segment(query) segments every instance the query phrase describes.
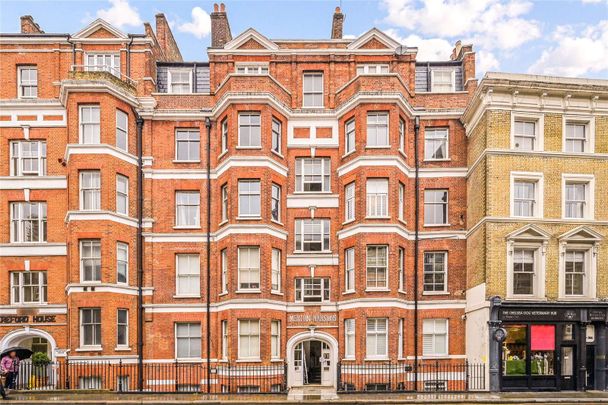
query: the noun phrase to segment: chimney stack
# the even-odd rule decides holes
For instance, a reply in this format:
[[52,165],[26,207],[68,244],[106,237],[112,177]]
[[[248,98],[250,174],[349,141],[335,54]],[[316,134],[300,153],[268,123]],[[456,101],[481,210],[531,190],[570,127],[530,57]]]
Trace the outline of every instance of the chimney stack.
[[164,53],[166,61],[175,61],[179,62],[183,61],[179,48],[173,36],[172,32],[164,14],[162,12],[155,15],[156,21],[156,37],[159,44]]
[[332,26],[331,39],[342,39],[343,35],[343,31],[344,15],[341,11],[340,7],[336,7],[335,12],[333,16]]
[[224,4],[222,2],[219,6],[215,3],[213,12],[210,14],[211,22],[211,48],[223,48],[224,45],[232,39],[230,28]]
[[39,34],[44,33],[44,32],[37,23],[36,23],[31,15],[23,15],[25,16],[21,16],[21,33],[26,34]]

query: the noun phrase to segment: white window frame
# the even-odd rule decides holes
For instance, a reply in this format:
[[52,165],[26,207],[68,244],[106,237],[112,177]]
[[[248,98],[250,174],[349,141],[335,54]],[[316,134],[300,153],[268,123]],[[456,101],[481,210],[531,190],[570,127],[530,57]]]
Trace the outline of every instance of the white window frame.
[[226,320],[222,320],[221,322],[222,344],[222,355],[221,359],[225,361],[226,360],[228,359],[228,321]]
[[356,150],[356,122],[354,117],[346,121],[344,128],[345,134],[345,156],[348,155]]
[[[79,203],[81,211],[97,211],[101,210],[101,174],[100,170],[83,170],[79,172]],[[97,176],[99,186],[95,187],[94,185],[85,187],[84,182],[84,175],[91,175],[90,179],[93,185],[95,183],[94,180]],[[95,203],[89,208],[85,207],[85,193],[90,194],[92,200],[94,199]]]
[[[529,299],[533,300],[538,299],[543,299],[545,296],[545,271],[546,259],[545,254],[547,241],[540,238],[537,241],[533,240],[518,239],[516,238],[507,242],[507,299]],[[534,269],[532,294],[514,294],[514,262],[515,250],[528,249],[534,251]]]
[[404,155],[405,153],[405,129],[406,125],[404,120],[400,115],[399,120],[399,149]]
[[[240,112],[238,115],[238,142],[237,149],[261,149],[262,142],[261,119],[261,113],[258,111],[248,111],[246,112]],[[249,129],[249,136],[248,140],[249,142],[246,146],[242,141],[242,131],[245,127]],[[252,141],[252,129],[257,129],[257,140],[258,142],[254,144]],[[258,123],[252,123],[252,117],[257,117]],[[246,118],[244,117],[248,117],[248,122],[241,122]]]
[[[261,209],[262,205],[261,196],[261,183],[260,179],[238,179],[238,215],[239,219],[246,218],[261,218]],[[241,203],[241,198],[246,198],[249,203],[249,212],[243,212],[243,207]],[[251,208],[252,206],[251,202],[256,200],[257,198],[258,204],[258,211],[254,212]],[[257,192],[251,190],[251,185],[256,183],[258,188]],[[241,188],[247,187],[247,190]]]
[[[423,342],[422,346],[423,352],[423,357],[447,357],[449,354],[449,319],[423,319],[422,323],[423,335]],[[437,322],[445,322],[445,350],[440,352],[436,351],[436,336],[438,335],[437,330]],[[432,339],[433,352],[431,353],[424,351],[424,340],[429,337]],[[432,333],[428,333],[425,329],[427,329],[426,325],[430,324],[432,321]]]
[[[121,349],[124,348],[129,348],[129,310],[125,308],[117,308],[117,325],[116,336],[117,348]],[[119,340],[119,331],[121,327],[124,328],[125,334],[124,333],[126,342],[122,343]],[[120,321],[120,315],[121,311],[126,312],[126,322],[122,323]]]
[[[238,287],[237,292],[261,292],[261,248],[258,246],[240,246],[237,248],[238,258]],[[243,278],[241,272],[246,270],[250,275],[257,276],[257,287],[253,286],[241,286],[241,279]],[[249,267],[244,267],[244,262],[242,257],[245,252],[245,250],[250,251],[257,251],[257,263],[249,263]],[[248,284],[256,284],[255,279]],[[250,256],[249,252],[247,256]]]
[[[129,244],[121,241],[117,241],[116,244],[117,253],[116,254],[117,271],[116,278],[116,284],[128,284],[129,280]],[[120,267],[121,263],[125,269],[125,281],[119,281]],[[121,259],[121,253],[124,253],[124,255]]]
[[[296,277],[294,280],[294,292],[295,302],[306,304],[310,303],[317,304],[331,302],[331,280],[327,277]],[[319,283],[319,296],[305,293],[311,289],[307,289],[306,282]],[[321,298],[318,300],[311,300],[311,298],[317,298]]]
[[[295,220],[295,230],[296,234],[294,251],[304,253],[324,253],[331,252],[331,225],[329,219],[323,218],[303,218]],[[321,250],[304,250],[304,227],[307,223],[313,226],[318,220],[321,232],[320,232]],[[301,246],[298,246],[298,235],[300,235]],[[327,232],[325,232],[325,228],[327,228]]]
[[281,144],[282,130],[282,124],[280,120],[273,116],[271,122],[271,133],[272,137],[271,142],[271,151],[281,156],[282,156],[281,150],[282,146]]
[[356,353],[356,322],[355,318],[344,319],[344,330],[345,338],[344,336],[345,346],[345,359],[355,359]]
[[[424,251],[423,254],[423,295],[444,294],[448,292],[448,282],[449,256],[447,251]],[[443,275],[444,279],[443,284],[443,288],[440,290],[426,290],[426,283],[424,279],[426,276],[426,259],[427,255],[443,255],[444,257]],[[432,274],[435,275],[441,272],[433,271]],[[435,281],[433,281],[433,286],[435,285]]]
[[[431,92],[438,93],[453,93],[456,91],[455,80],[455,68],[447,68],[431,67]],[[436,83],[435,74],[439,72],[443,73],[447,72],[451,73],[451,90],[448,91],[436,89]]]
[[405,201],[405,186],[402,182],[398,182],[398,218],[399,220],[404,222],[405,221],[404,217]]
[[[323,157],[308,158],[302,157],[295,160],[296,170],[296,193],[331,193],[331,158]],[[313,190],[309,191],[305,190],[305,184],[318,184],[320,183],[321,187],[321,190]],[[306,181],[306,177],[320,177],[320,181]],[[313,168],[320,164],[320,174],[315,174]]]
[[[10,141],[10,176],[46,176],[46,157],[47,153],[46,149],[47,145],[46,141],[42,140],[21,140],[17,141]],[[26,160],[36,160],[38,168],[36,172],[24,170],[24,164]],[[24,145],[27,144],[33,144],[37,144],[36,149],[36,156],[25,156]],[[29,149],[28,154],[31,152]]]
[[269,75],[269,63],[258,63],[252,62],[250,63],[236,63],[235,69],[235,73],[239,75]]
[[399,359],[403,359],[404,341],[403,337],[404,335],[403,331],[404,327],[404,318],[399,318],[398,321],[398,349],[397,358]]
[[[195,253],[177,253],[175,256],[175,297],[196,298],[201,297],[200,290],[201,271],[200,268],[200,255]],[[184,292],[180,291],[180,279],[190,280],[189,284],[194,284],[197,292]],[[188,258],[187,262],[189,265],[193,265],[193,268],[185,269],[181,269],[179,264],[180,262],[180,257]]]
[[[196,229],[200,228],[200,192],[196,191],[188,190],[175,190],[175,224],[174,228],[179,229]],[[186,209],[189,207],[197,207],[194,219],[192,224],[188,218],[187,223],[179,223],[180,214],[179,216],[180,207]],[[197,204],[180,204],[178,201],[178,194],[189,194],[197,196],[198,200]]]
[[[34,99],[38,98],[38,70],[37,65],[19,65],[17,69],[18,73],[18,99]],[[36,78],[35,82],[28,80],[26,84],[23,78],[23,70],[36,70]],[[26,88],[31,89],[35,89],[34,95],[24,95],[24,91]]]
[[[175,162],[183,162],[187,163],[189,162],[196,163],[200,162],[200,140],[201,142],[200,130],[196,128],[175,128]],[[179,144],[184,142],[187,146],[187,158],[180,158],[179,153]],[[178,139],[180,135],[186,135],[188,139]],[[192,138],[192,134],[198,136],[198,139]],[[195,147],[194,151],[190,148]]]
[[[369,111],[366,116],[366,148],[370,149],[377,148],[390,148],[390,116],[389,112],[385,111]],[[386,143],[382,144],[378,143],[378,129],[386,127]],[[373,145],[370,141],[370,129],[371,127],[375,128],[375,136]],[[386,117],[386,126],[382,125],[378,122],[380,117]],[[374,117],[374,122],[370,123],[370,118]]]
[[226,183],[221,186],[221,198],[222,198],[221,202],[222,206],[221,211],[221,217],[222,223],[228,221],[228,183]]
[[221,250],[221,269],[222,273],[221,274],[221,283],[222,289],[221,293],[225,295],[228,291],[228,263],[227,248],[225,248]]
[[[167,71],[167,93],[172,94],[192,94],[193,92],[192,86],[193,80],[193,69],[189,68],[168,68]],[[173,74],[178,72],[181,73],[188,72],[188,81],[187,83],[189,91],[185,92],[181,91],[172,91],[174,90],[173,86],[176,85],[180,86],[184,86],[187,82],[180,82],[174,83]]]
[[271,320],[271,360],[279,360],[281,357],[281,320]]
[[[594,197],[595,193],[595,176],[587,174],[572,174],[562,173],[562,219],[572,221],[593,220],[595,211],[595,201]],[[566,185],[569,183],[574,183],[585,184],[585,204],[583,216],[582,218],[574,218],[566,217]]]
[[[101,106],[98,104],[83,104],[78,106],[79,114],[79,144],[101,144]],[[97,138],[90,142],[85,142],[84,135],[86,126],[96,127],[98,129],[94,135]],[[97,110],[99,115],[99,121],[93,121],[93,120],[85,122],[83,120],[83,112],[85,109],[90,110],[91,114],[95,110]]]
[[[202,341],[201,322],[174,322],[174,346],[175,358],[179,360],[200,360],[201,356],[196,357],[192,356],[184,357],[180,357],[178,354],[178,341],[181,339],[187,339],[188,343],[188,354],[191,354],[192,350],[192,342],[198,340],[199,347],[199,351],[202,355]],[[188,325],[188,336],[178,336],[178,325]],[[192,325],[198,325],[198,336],[190,334],[192,329]]]
[[228,151],[228,135],[229,137],[228,128],[228,120],[229,119],[225,118],[221,121],[221,152],[220,156],[221,156]]
[[[42,243],[47,242],[47,234],[48,230],[47,223],[47,219],[48,215],[47,210],[47,203],[38,201],[17,201],[9,203],[10,217],[10,243]],[[38,240],[26,240],[26,223],[37,223],[38,229]],[[25,206],[37,206],[37,214],[37,218],[25,218]]]
[[[562,126],[563,130],[562,137],[562,152],[570,154],[593,153],[595,152],[595,116],[563,115],[562,120]],[[584,125],[586,134],[584,148],[583,152],[573,152],[567,150],[567,125],[572,123],[580,125]]]
[[[11,305],[22,305],[43,304],[47,303],[48,297],[48,276],[47,271],[9,271],[10,279],[10,299]],[[24,299],[25,295],[25,288],[38,288],[38,300],[27,301]],[[38,283],[25,285],[24,282],[24,276],[30,276],[37,273],[38,277]],[[18,300],[16,296],[15,290],[18,290]],[[17,284],[14,283],[16,275],[17,280]]]
[[345,293],[355,292],[356,281],[355,264],[355,250],[354,246],[349,248],[345,249],[344,253],[345,273]]
[[[79,253],[80,273],[80,277],[81,283],[100,283],[102,279],[102,249],[103,247],[100,239],[81,239],[79,242]],[[84,261],[86,260],[99,261],[99,279],[89,280],[85,280],[84,273]],[[83,245],[86,243],[91,244],[91,249],[93,246],[93,244],[99,244],[99,249],[100,253],[99,257],[94,256],[86,257],[83,256]]]
[[[387,291],[389,288],[389,246],[385,244],[371,244],[366,246],[366,291]],[[370,286],[370,279],[369,275],[370,271],[370,268],[376,269],[376,273],[378,269],[384,269],[385,278],[384,285],[379,285],[377,281],[375,286]],[[383,248],[385,253],[384,260],[384,267],[378,264],[382,262],[370,263],[370,251],[371,249],[375,250],[376,254],[376,260],[383,258],[378,256],[378,252]],[[376,274],[376,280],[378,279]]]
[[[449,200],[450,196],[449,189],[424,189],[424,195],[423,210],[424,218],[423,222],[425,227],[436,227],[449,226]],[[426,207],[427,204],[438,205],[445,205],[445,218],[444,222],[438,223],[440,222],[427,222]],[[426,193],[429,192],[445,192],[447,196],[445,203],[441,202],[427,202]]]
[[[559,299],[572,301],[583,300],[593,300],[597,298],[597,278],[598,256],[598,249],[599,239],[579,239],[576,234],[572,236],[560,239],[559,246],[559,261],[558,265],[559,271]],[[565,271],[566,263],[566,256],[568,251],[574,251],[583,252],[585,256],[585,271],[583,277],[583,295],[578,295],[566,294],[566,275]]]
[[[260,321],[259,319],[238,319],[238,330],[237,334],[238,340],[238,360],[251,360],[255,361],[260,359],[261,334]],[[247,336],[249,340],[248,345],[248,354],[246,357],[241,351],[241,340],[245,335],[241,336],[241,331],[245,322],[247,322],[250,326],[253,324],[257,324],[257,335],[250,333],[249,332]],[[251,338],[257,336],[258,347],[257,348],[257,355],[255,352],[251,353]]]
[[[302,78],[302,108],[324,108],[324,76],[323,72],[312,72],[304,72]],[[306,95],[316,96],[320,94],[321,96],[321,104],[314,104],[307,105],[305,99],[306,101]],[[313,78],[313,88],[306,92],[306,82],[307,78]],[[321,90],[319,90],[315,87],[317,83],[316,83],[315,79],[320,78],[321,82]]]
[[[510,216],[520,218],[543,218],[544,214],[544,174],[541,172],[510,172]],[[515,215],[515,182],[525,182],[534,183],[534,211],[532,216],[519,216]]]
[[[117,148],[122,150],[128,153],[128,139],[129,117],[127,113],[119,109],[116,109],[116,126],[115,137],[116,135],[115,143]],[[122,128],[119,117],[124,117],[125,123],[124,121],[125,126]],[[124,147],[121,146],[119,140],[122,137],[124,137]]]
[[[85,63],[85,71],[97,71],[108,72],[117,77],[121,79],[121,74],[120,53],[112,52],[95,52],[91,53],[87,52],[84,59]],[[105,64],[107,56],[111,56],[109,65]],[[105,62],[102,64],[97,64],[99,58],[103,58],[102,62]],[[92,64],[89,63],[89,58],[94,58],[94,63]]]
[[[511,149],[520,152],[536,152],[544,150],[544,114],[538,114],[515,111],[511,113],[511,124],[510,137]],[[520,121],[535,122],[535,136],[534,149],[531,151],[515,148],[515,121]]]
[[[129,214],[129,178],[121,174],[116,174],[116,212],[123,215],[128,216]],[[124,200],[124,204],[125,208],[123,212],[119,210],[119,200]],[[124,189],[122,188],[124,184]]]
[[[368,178],[366,181],[366,218],[390,218],[389,211],[389,178]],[[380,189],[385,189],[385,192],[384,192]]]
[[[271,220],[274,222],[281,223],[281,204],[282,190],[281,186],[275,183],[271,183]],[[275,212],[274,208],[276,205],[276,219],[274,213]]]
[[282,261],[282,251],[276,248],[272,248],[271,267],[271,292],[276,293],[280,293],[281,289]]
[[398,254],[399,276],[399,292],[404,293],[405,293],[404,286],[405,288],[405,250],[403,247],[399,247],[398,250]]
[[[80,348],[95,349],[101,349],[102,346],[103,336],[101,328],[102,324],[102,317],[101,308],[97,307],[90,307],[86,308],[79,308],[79,323],[80,337],[79,341],[80,345]],[[92,328],[94,328],[92,332],[95,332],[95,328],[99,328],[100,341],[98,342],[93,341],[92,344],[85,344],[84,339],[84,329],[87,325],[91,325]],[[91,323],[85,325],[83,322],[83,311],[91,311],[92,319]],[[95,313],[97,313],[99,321],[97,322],[93,319]],[[96,333],[92,333],[93,340],[95,340]]]
[[356,208],[356,185],[354,181],[345,186],[345,224],[355,220]]
[[356,73],[358,75],[385,75],[390,73],[389,68],[389,64],[375,63],[367,63],[365,64],[357,64]]
[[[366,359],[387,359],[389,350],[388,346],[389,326],[389,318],[366,318]],[[376,342],[379,342],[379,338],[384,334],[385,341],[384,345],[385,353],[378,353],[378,346],[377,344],[374,353],[370,353],[370,346],[369,342],[370,338],[370,333],[376,337]],[[385,325],[384,333],[378,327],[378,321],[384,321],[384,327]],[[374,326],[373,330],[370,330],[370,321],[374,321]]]
[[[449,127],[424,127],[424,161],[450,161],[449,144],[450,134]],[[436,149],[430,147],[428,144],[437,141],[445,144],[445,157],[434,157],[434,153]]]

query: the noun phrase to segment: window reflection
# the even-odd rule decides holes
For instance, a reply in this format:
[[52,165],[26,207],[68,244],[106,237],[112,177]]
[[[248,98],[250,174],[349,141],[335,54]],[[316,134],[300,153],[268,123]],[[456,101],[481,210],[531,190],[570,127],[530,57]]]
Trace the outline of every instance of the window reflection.
[[519,376],[526,375],[527,333],[527,325],[510,325],[505,327],[507,331],[507,336],[503,344],[503,375],[510,376]]

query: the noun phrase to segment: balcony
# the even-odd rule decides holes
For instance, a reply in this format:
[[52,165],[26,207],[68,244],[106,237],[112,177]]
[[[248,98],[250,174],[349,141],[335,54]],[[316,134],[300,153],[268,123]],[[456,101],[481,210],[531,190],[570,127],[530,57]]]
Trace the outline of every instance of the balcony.
[[66,106],[67,97],[70,92],[107,92],[134,106],[138,106],[137,95],[137,82],[127,76],[112,68],[107,66],[103,67],[83,65],[72,65],[71,69],[68,74],[68,78],[61,81],[60,98],[60,102]]
[[102,80],[109,81],[118,86],[122,87],[127,91],[135,93],[137,84],[137,82],[129,77],[121,73],[118,69],[108,66],[99,67],[101,66],[81,65],[72,65],[71,70],[69,73],[69,78],[77,80],[88,80],[93,81]]
[[229,74],[216,91],[216,96],[219,103],[224,98],[229,96],[234,96],[249,100],[249,102],[256,102],[257,99],[266,96],[276,100],[280,104],[287,106],[291,106],[291,93],[270,75],[249,75]]
[[358,95],[367,95],[371,96],[386,95],[402,95],[407,98],[411,96],[409,91],[405,84],[398,74],[391,73],[380,75],[359,75],[343,86],[336,90],[336,94],[335,103],[337,108],[346,103]]

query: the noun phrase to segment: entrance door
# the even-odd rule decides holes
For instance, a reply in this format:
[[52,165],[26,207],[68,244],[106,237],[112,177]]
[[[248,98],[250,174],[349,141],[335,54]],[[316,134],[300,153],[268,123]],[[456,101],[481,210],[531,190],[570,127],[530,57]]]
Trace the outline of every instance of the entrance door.
[[328,344],[324,342],[322,343],[321,364],[321,385],[331,385],[332,380],[331,371],[331,352]]
[[576,390],[576,346],[561,346],[561,384],[560,388],[563,390]]
[[586,348],[586,385],[585,383],[586,389],[590,390],[595,389],[595,346],[588,345]]
[[304,371],[305,367],[304,364],[304,349],[303,347],[304,343],[303,342],[296,345],[294,349],[294,371],[295,381],[298,386],[304,384]]
[[322,344],[320,341],[313,340],[303,343],[306,355],[305,357],[307,368],[307,377],[304,383],[313,384],[321,384],[322,380],[322,371],[321,358]]

